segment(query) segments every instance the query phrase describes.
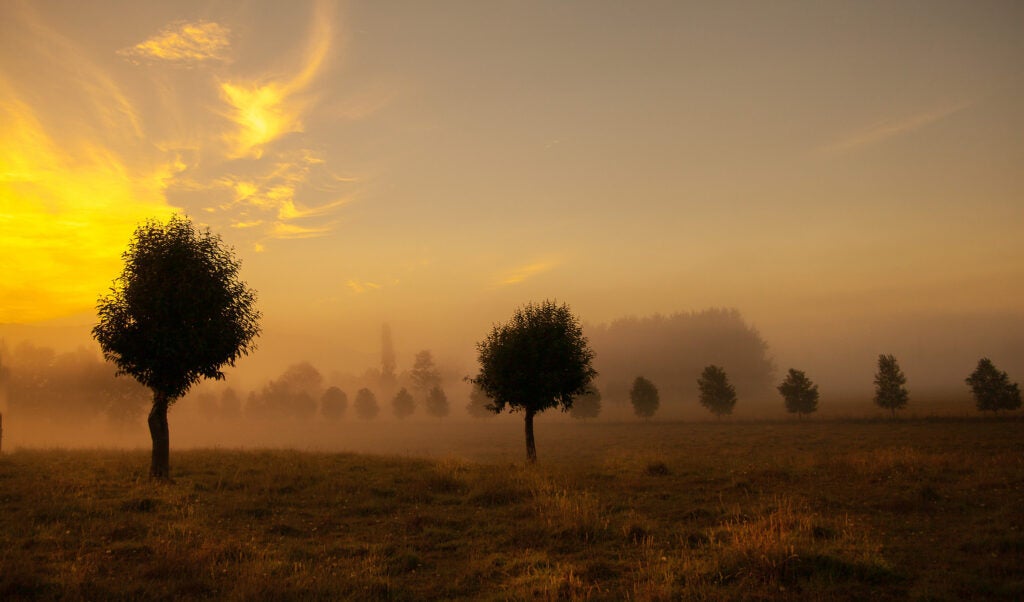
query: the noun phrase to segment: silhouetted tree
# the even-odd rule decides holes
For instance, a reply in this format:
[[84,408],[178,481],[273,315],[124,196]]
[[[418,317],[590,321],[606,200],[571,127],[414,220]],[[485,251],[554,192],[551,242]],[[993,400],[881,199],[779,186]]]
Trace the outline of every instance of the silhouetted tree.
[[970,388],[976,401],[976,406],[979,411],[990,411],[997,413],[1001,410],[1015,410],[1021,407],[1021,394],[1018,384],[1010,381],[1008,374],[997,369],[989,358],[981,358],[975,370],[965,381]]
[[410,373],[413,388],[417,391],[424,395],[429,394],[430,390],[441,385],[440,371],[436,367],[430,350],[423,350],[416,354],[413,367]]
[[787,411],[802,416],[816,411],[819,397],[818,388],[806,375],[802,370],[789,369],[786,379],[776,388],[783,397]]
[[896,358],[892,355],[881,354],[878,358],[878,371],[875,376],[874,382],[876,388],[874,400],[879,407],[890,410],[893,418],[896,414],[896,410],[905,407],[909,400],[909,394],[905,387],[906,379],[898,364]]
[[322,381],[322,376],[318,370],[308,362],[299,362],[288,367],[281,376],[265,385],[248,410],[253,414],[271,418],[292,417],[307,419],[315,415],[317,408],[317,399]]
[[446,417],[449,413],[449,405],[447,397],[443,390],[439,386],[435,386],[430,389],[427,395],[425,407],[428,414],[435,417],[440,418]]
[[532,463],[536,462],[533,422],[535,415],[549,408],[560,407],[565,411],[572,407],[574,398],[586,392],[596,372],[591,364],[594,355],[578,321],[567,305],[558,305],[550,300],[537,304],[529,304],[517,310],[508,323],[496,325],[485,339],[477,344],[480,373],[470,381],[480,387],[493,402],[492,407],[496,413],[508,407],[513,411],[522,410],[524,414],[527,460]]
[[585,420],[595,418],[599,416],[601,409],[601,403],[602,397],[600,391],[595,387],[591,386],[589,390],[583,394],[576,397],[569,412],[572,417]]
[[238,278],[240,263],[219,238],[208,231],[197,232],[189,218],[174,216],[167,224],[149,220],[136,230],[123,257],[125,264],[123,272],[114,282],[109,294],[100,298],[97,307],[99,322],[92,331],[106,358],[117,366],[120,374],[129,374],[153,392],[153,402],[148,421],[153,446],[150,475],[156,478],[167,478],[169,474],[169,431],[167,419],[168,408],[202,378],[224,379],[222,368],[255,349],[254,340],[259,333],[260,314],[255,307],[256,294]]
[[346,393],[337,386],[330,386],[323,394],[321,398],[321,412],[326,419],[334,421],[340,419],[344,414],[348,405],[348,399]]
[[735,389],[729,382],[725,370],[718,366],[710,365],[705,367],[698,379],[699,399],[700,403],[718,417],[731,414],[737,400]]
[[633,406],[635,415],[646,420],[653,416],[656,412],[660,404],[660,399],[658,391],[654,384],[644,377],[639,376],[635,378],[629,394],[631,403]]
[[478,418],[484,418],[496,416],[491,400],[478,386],[473,385],[471,389],[469,401],[466,407],[467,412],[471,417]]
[[375,418],[379,412],[379,406],[375,394],[370,390],[366,388],[361,388],[357,393],[354,403],[354,408],[359,418],[366,420]]
[[397,366],[392,338],[391,327],[385,323],[382,328],[381,367],[381,383],[386,386],[390,386],[394,384],[396,380],[396,370]]
[[222,391],[220,404],[221,418],[228,420],[236,420],[241,416],[242,404],[237,392],[233,388],[229,387]]
[[415,407],[415,402],[411,394],[403,386],[392,400],[392,407],[394,414],[397,418],[402,419],[414,413]]

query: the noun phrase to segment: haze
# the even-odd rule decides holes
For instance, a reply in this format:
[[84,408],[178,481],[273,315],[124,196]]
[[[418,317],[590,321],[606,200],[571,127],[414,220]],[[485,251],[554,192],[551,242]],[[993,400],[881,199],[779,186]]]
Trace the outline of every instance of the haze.
[[181,211],[224,237],[242,260],[242,277],[258,293],[265,324],[258,351],[230,373],[227,385],[254,391],[295,363],[311,361],[329,381],[379,366],[382,324],[391,325],[399,370],[409,370],[415,353],[428,348],[453,381],[475,371],[474,344],[522,303],[550,298],[568,303],[591,330],[624,317],[734,308],[766,342],[778,376],[791,366],[804,370],[822,386],[822,401],[861,395],[867,409],[877,354],[899,356],[911,389],[933,396],[964,396],[963,379],[983,355],[1019,381],[1024,374],[1024,81],[1024,6],[1017,2],[622,2],[279,3],[7,1],[0,5],[0,332],[9,350],[24,340],[59,350],[97,349],[89,337],[96,300],[120,271],[122,253],[137,223]]

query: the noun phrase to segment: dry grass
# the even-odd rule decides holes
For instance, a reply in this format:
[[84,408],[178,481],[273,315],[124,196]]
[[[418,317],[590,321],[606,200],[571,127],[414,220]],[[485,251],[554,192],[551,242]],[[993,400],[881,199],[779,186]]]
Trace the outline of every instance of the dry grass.
[[1024,427],[1019,421],[807,422],[775,423],[550,426],[558,443],[539,440],[543,463],[537,468],[448,456],[438,460],[287,451],[196,450],[172,452],[172,483],[152,483],[145,476],[147,453],[115,451],[18,451],[0,456],[0,599],[206,599],[251,600],[421,599],[698,600],[1021,599],[1024,595]]

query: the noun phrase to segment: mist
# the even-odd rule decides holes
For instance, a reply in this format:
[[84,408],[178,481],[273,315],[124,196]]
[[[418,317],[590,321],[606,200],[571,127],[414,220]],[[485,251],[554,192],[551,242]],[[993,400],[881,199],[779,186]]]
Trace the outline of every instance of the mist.
[[[907,376],[911,399],[907,412],[912,415],[974,414],[964,381],[980,357],[988,357],[1018,381],[1024,361],[1024,317],[1012,314],[906,315],[783,333],[771,327],[761,331],[737,309],[714,309],[623,317],[599,323],[584,321],[584,331],[595,351],[596,387],[603,397],[598,421],[636,421],[628,399],[628,386],[637,375],[650,379],[661,391],[662,405],[653,420],[713,420],[696,401],[696,376],[708,363],[723,366],[740,396],[732,420],[787,418],[775,387],[789,367],[804,370],[820,389],[819,418],[880,416],[871,399],[878,354],[894,353]],[[495,416],[472,409],[473,388],[464,380],[476,373],[475,343],[464,324],[450,328],[453,336],[430,338],[424,334],[445,331],[444,324],[418,328],[405,319],[350,328],[360,336],[337,336],[346,330],[343,324],[305,330],[268,328],[256,352],[226,371],[225,381],[203,381],[173,405],[170,416],[173,447],[284,447],[410,454],[449,454],[458,441],[477,434],[514,445],[521,436],[521,417],[506,414]],[[0,327],[0,410],[4,415],[4,447],[147,447],[150,443],[145,421],[152,394],[104,361],[85,324],[64,322]],[[359,417],[354,400],[363,388],[373,393],[378,412],[371,420]],[[402,389],[413,397],[412,413],[399,418],[392,403]],[[427,412],[427,396],[434,385],[442,391],[444,409],[436,416]],[[584,422],[551,410],[540,417],[540,430],[547,421]],[[477,325],[479,340],[489,328]],[[330,389],[336,401],[324,404]]]

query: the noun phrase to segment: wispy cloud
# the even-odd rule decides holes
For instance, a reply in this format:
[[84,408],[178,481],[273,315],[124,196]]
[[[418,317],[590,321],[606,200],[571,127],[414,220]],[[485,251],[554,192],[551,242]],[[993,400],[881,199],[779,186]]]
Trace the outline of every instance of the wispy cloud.
[[143,60],[156,60],[182,64],[193,64],[211,60],[222,61],[227,59],[227,52],[230,47],[230,30],[226,27],[214,22],[197,21],[199,22],[180,22],[170,25],[154,36],[134,46],[120,50],[120,54],[137,63]]
[[819,152],[826,154],[837,154],[876,144],[888,139],[918,130],[954,114],[974,104],[973,100],[947,105],[898,119],[878,123],[848,135],[819,148]]
[[498,275],[495,281],[498,286],[505,286],[518,284],[537,275],[551,270],[559,265],[558,262],[551,260],[545,260],[519,266]]
[[347,283],[348,288],[357,294],[360,294],[375,290],[382,288],[382,285],[372,282],[367,281],[349,280]]
[[318,2],[308,36],[309,42],[299,71],[292,76],[284,78],[259,77],[249,80],[220,82],[221,97],[229,107],[225,115],[236,127],[224,136],[231,148],[230,153],[231,158],[251,157],[260,159],[266,145],[289,133],[303,131],[302,114],[308,102],[298,97],[314,80],[324,65],[331,46],[331,21],[328,5],[323,2]]

